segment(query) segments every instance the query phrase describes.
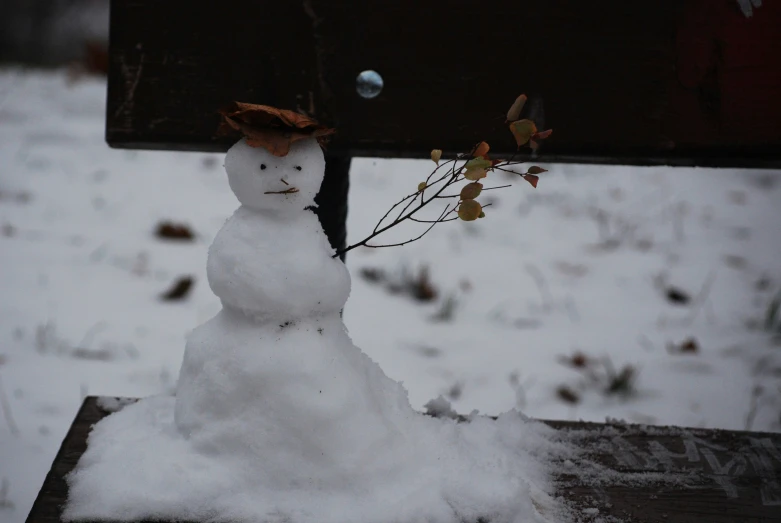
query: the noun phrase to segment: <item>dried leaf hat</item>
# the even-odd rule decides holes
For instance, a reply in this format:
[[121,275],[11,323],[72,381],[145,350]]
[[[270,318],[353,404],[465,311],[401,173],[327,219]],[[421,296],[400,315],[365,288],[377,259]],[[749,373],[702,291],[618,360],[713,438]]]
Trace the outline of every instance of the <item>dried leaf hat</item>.
[[275,156],[283,157],[287,155],[292,144],[297,141],[315,137],[322,146],[326,138],[335,133],[335,129],[325,127],[313,119],[295,112],[264,105],[237,102],[233,103],[219,111],[223,118],[217,133],[225,135],[235,134],[239,133],[245,137],[247,144],[253,147],[264,147]]

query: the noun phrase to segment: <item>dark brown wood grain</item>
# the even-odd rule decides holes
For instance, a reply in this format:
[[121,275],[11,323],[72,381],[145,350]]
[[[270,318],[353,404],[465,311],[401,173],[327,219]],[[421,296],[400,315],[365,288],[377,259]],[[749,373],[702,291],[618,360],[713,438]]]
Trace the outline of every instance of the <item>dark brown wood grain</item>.
[[[560,430],[559,437],[576,444],[585,451],[572,466],[573,473],[558,477],[559,494],[582,513],[582,522],[593,521],[610,516],[638,523],[686,523],[690,522],[723,523],[781,523],[781,434],[649,426],[555,421],[544,422]],[[27,519],[27,523],[60,523],[61,507],[67,499],[67,485],[64,478],[75,466],[86,447],[87,438],[93,424],[109,414],[97,406],[98,397],[87,397],[67,435]],[[595,463],[610,471],[641,474],[662,473],[664,480],[634,484],[630,481],[599,482],[587,473],[594,468]],[[677,486],[672,480],[681,480]]]
[[[427,157],[432,147],[460,153],[484,138],[498,151],[515,149],[504,123],[505,111],[520,92],[531,96],[526,114],[555,132],[541,151],[546,160],[643,164],[781,166],[781,9],[778,2],[766,2],[748,19],[741,14],[735,0],[521,0],[483,4],[469,0],[375,0],[364,2],[349,0],[223,0],[217,3],[179,0],[111,0],[109,92],[107,110],[107,140],[113,147],[225,151],[232,140],[216,136],[219,108],[232,100],[268,104],[307,112],[339,131],[328,152],[337,156]],[[379,97],[367,101],[355,93],[355,77],[364,69],[378,70],[386,84]]]

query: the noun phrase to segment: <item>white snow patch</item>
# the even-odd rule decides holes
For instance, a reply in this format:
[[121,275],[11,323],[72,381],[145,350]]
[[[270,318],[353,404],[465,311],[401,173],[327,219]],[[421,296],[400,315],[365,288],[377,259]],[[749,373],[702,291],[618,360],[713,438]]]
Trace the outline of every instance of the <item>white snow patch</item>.
[[136,398],[126,398],[118,397],[100,396],[96,403],[102,409],[108,412],[117,412],[126,406],[134,403],[139,400]]

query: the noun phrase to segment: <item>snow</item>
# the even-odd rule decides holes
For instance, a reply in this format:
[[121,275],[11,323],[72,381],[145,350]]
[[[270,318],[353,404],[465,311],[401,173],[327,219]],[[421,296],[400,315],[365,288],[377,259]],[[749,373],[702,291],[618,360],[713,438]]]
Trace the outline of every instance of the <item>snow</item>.
[[[402,380],[415,410],[443,394],[458,413],[498,414],[515,407],[536,418],[604,421],[606,417],[632,422],[779,431],[781,350],[762,326],[770,302],[780,289],[778,221],[781,216],[781,180],[777,171],[649,168],[552,164],[535,191],[521,180],[511,188],[485,193],[495,200],[482,221],[439,225],[424,240],[399,249],[356,249],[347,255],[354,285],[343,315],[351,338],[393,379]],[[205,284],[207,248],[236,205],[221,167],[224,155],[111,150],[103,143],[104,82],[89,79],[70,85],[65,74],[3,70],[0,74],[0,385],[10,409],[0,412],[0,480],[8,497],[0,505],[0,522],[23,522],[84,395],[135,397],[172,393],[182,357],[186,333],[218,312],[221,304]],[[362,238],[391,203],[416,188],[433,166],[430,161],[355,159],[352,166],[348,224],[351,242]],[[602,384],[561,359],[580,351],[593,359],[610,358],[617,370],[630,363],[639,370],[630,394],[604,394]],[[361,275],[367,270],[383,271],[391,280],[417,274],[425,265],[438,297],[425,303]],[[151,232],[164,219],[186,222],[197,234],[193,243],[160,242]],[[196,284],[186,300],[166,303],[157,298],[174,278],[193,274]],[[695,299],[688,305],[676,305],[664,297],[665,286],[679,287]],[[697,343],[697,352],[683,353],[666,348],[692,337]],[[576,404],[565,403],[555,391],[565,384],[580,396]],[[410,238],[409,228],[385,240]],[[449,299],[451,312],[440,315]],[[498,177],[496,185],[515,182]]]
[[[135,403],[99,422],[91,435],[88,448],[73,479],[72,496],[64,517],[69,520],[83,517],[130,520],[153,518],[229,521],[283,520],[309,522],[454,521],[492,515],[495,521],[551,521],[539,515],[531,500],[542,506],[555,505],[539,486],[549,487],[541,457],[534,457],[519,449],[532,448],[545,457],[556,447],[544,436],[552,430],[514,414],[503,415],[498,422],[482,418],[463,424],[419,416],[403,427],[404,432],[387,432],[393,436],[370,448],[351,449],[349,444],[386,429],[356,420],[340,431],[322,422],[327,411],[308,419],[292,417],[281,426],[276,455],[261,436],[255,455],[196,451],[177,430],[172,416],[175,399],[169,396],[155,396]],[[267,433],[269,426],[256,427],[253,408],[244,419],[225,420],[228,427],[239,433],[251,426]],[[308,441],[311,437],[341,447],[324,449],[325,455],[312,451]],[[343,442],[323,436],[323,432],[342,432]],[[286,432],[294,422],[301,439]]]

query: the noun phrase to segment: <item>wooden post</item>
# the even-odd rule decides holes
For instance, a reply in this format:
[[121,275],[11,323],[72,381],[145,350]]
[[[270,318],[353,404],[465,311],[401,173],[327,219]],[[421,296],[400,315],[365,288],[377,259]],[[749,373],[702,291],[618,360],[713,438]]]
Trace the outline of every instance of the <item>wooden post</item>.
[[[315,199],[317,206],[316,213],[332,247],[337,250],[342,249],[347,246],[347,234],[346,223],[348,208],[349,171],[351,163],[351,156],[332,155],[326,154],[326,161],[325,176],[320,191]],[[345,260],[344,253],[340,259]]]

